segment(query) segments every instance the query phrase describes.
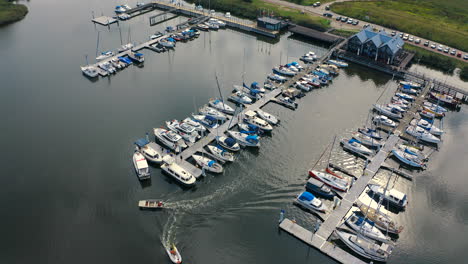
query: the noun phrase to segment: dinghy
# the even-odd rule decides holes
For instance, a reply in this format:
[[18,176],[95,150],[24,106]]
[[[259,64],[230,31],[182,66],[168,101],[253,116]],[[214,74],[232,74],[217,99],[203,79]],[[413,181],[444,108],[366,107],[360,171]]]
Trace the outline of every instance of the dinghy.
[[150,177],[150,173],[148,164],[143,154],[138,151],[135,151],[133,155],[133,162],[135,170],[139,179],[142,180],[149,179]]
[[417,157],[419,156],[414,155],[407,150],[404,151],[400,150],[392,150],[392,154],[400,161],[405,164],[411,166],[415,168],[422,168],[426,165]]
[[362,145],[361,142],[353,138],[349,140],[342,140],[341,143],[343,144],[343,148],[352,152],[353,153],[355,153],[365,155],[369,155],[373,154],[373,151]]
[[423,128],[418,126],[411,126],[411,125],[406,129],[406,133],[415,137],[424,142],[438,144],[440,141],[441,140],[428,132]]
[[298,195],[294,201],[294,203],[303,208],[310,211],[324,213],[326,212],[327,208],[323,202],[319,199],[315,197],[312,193],[305,191]]
[[209,145],[207,147],[210,152],[211,153],[216,157],[221,160],[226,161],[233,162],[234,160],[234,155],[231,153],[225,150],[219,146],[215,146]]
[[323,172],[321,172],[314,170],[309,170],[309,176],[310,176],[324,183],[328,186],[335,190],[342,192],[346,192],[349,189],[350,185],[348,181]]
[[390,245],[385,243],[379,244],[379,242],[374,241],[355,234],[352,234],[347,232],[335,230],[335,232],[342,242],[344,243],[352,250],[356,253],[368,259],[381,262],[386,262],[391,253],[394,248]]
[[414,126],[418,126],[426,130],[430,133],[437,136],[441,136],[444,132],[444,131],[436,127],[431,123],[426,120],[422,119],[418,120],[416,119],[414,119],[409,123]]
[[370,239],[386,243],[390,241],[390,238],[386,236],[377,228],[373,222],[368,219],[359,216],[354,213],[352,215],[345,220],[346,224],[352,229],[358,233]]
[[142,209],[160,209],[164,208],[164,204],[162,201],[156,200],[141,200],[138,202],[138,206]]
[[170,259],[173,263],[178,264],[182,263],[182,258],[180,253],[174,244],[170,245],[172,246],[166,247],[166,251]]
[[241,145],[249,147],[260,147],[259,136],[255,135],[252,135],[244,134],[240,132],[228,130],[228,134],[232,137]]
[[375,223],[375,226],[386,233],[399,234],[403,230],[403,226],[399,226],[391,217],[377,210],[366,205],[359,201],[357,205],[360,210],[367,218]]
[[200,155],[195,155],[196,154],[192,155],[193,160],[194,159],[197,164],[197,165],[201,167],[207,171],[215,173],[221,173],[223,172],[223,168],[222,165],[211,159]]

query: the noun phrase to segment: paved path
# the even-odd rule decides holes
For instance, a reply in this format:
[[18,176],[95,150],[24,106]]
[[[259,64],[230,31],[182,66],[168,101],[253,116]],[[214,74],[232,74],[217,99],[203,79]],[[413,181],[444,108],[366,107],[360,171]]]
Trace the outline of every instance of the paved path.
[[[331,2],[325,3],[318,7],[308,6],[304,6],[289,2],[280,0],[262,0],[262,1],[286,7],[303,11],[312,14],[322,16],[326,12],[333,14],[333,18],[329,19],[332,27],[337,29],[358,30],[362,29],[363,24],[368,24],[375,28],[382,29],[388,32],[397,31],[392,29],[386,28],[382,26],[363,21],[360,21],[360,24],[354,26],[345,22],[336,21],[335,17],[340,15],[335,13],[330,10],[325,10],[325,7],[330,5],[334,3],[341,2],[350,1],[352,0],[339,0]],[[441,45],[445,47],[445,44],[437,43],[431,40],[415,36],[408,33],[411,37],[412,35],[416,41],[417,38],[421,39],[421,44],[416,44],[413,42],[405,41],[405,43],[425,49],[445,56],[463,61],[468,63],[468,61],[450,54],[430,48],[423,45],[425,41],[429,41],[431,46],[434,43],[436,46]],[[461,51],[463,55],[468,54],[468,52]],[[450,51],[454,49],[451,47]],[[405,32],[400,32],[405,34]],[[457,49],[457,53],[459,52]]]

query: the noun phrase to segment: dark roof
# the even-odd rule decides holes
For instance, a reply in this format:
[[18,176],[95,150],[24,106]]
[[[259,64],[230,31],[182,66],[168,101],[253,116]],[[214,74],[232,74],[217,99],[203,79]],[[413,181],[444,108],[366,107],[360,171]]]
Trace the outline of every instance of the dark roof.
[[295,26],[289,29],[289,31],[293,33],[306,36],[312,38],[320,40],[326,42],[333,43],[342,38],[326,33],[321,32],[316,30],[305,27],[299,26]]
[[276,24],[281,23],[281,21],[273,18],[267,17],[261,17],[256,20],[259,21],[270,24]]
[[367,27],[359,32],[350,38],[356,37],[363,43],[367,42],[371,42],[378,48],[388,46],[391,51],[395,53],[404,46],[404,41],[397,35],[393,37],[389,36],[385,31],[373,32],[373,29],[371,27]]

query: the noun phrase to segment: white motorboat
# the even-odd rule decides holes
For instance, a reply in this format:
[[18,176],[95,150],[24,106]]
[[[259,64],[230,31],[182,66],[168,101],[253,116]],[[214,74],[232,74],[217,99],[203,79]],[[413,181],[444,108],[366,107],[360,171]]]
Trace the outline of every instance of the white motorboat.
[[246,124],[251,124],[258,127],[259,128],[264,131],[269,132],[273,130],[273,128],[269,123],[264,120],[257,117],[257,113],[256,113],[253,111],[249,110],[244,113],[244,122],[248,123]]
[[335,230],[335,232],[342,242],[346,244],[349,248],[358,254],[364,257],[375,261],[386,262],[391,253],[394,248],[390,245],[385,243],[379,244],[381,242],[377,242],[370,239],[367,239],[361,236],[342,231]]
[[270,80],[266,81],[264,84],[264,88],[269,90],[271,91],[277,88]]
[[221,160],[226,161],[230,161],[230,162],[234,161],[234,155],[230,152],[225,150],[221,147],[209,145],[207,147],[210,152],[211,153],[216,157]]
[[209,128],[213,129],[219,127],[218,120],[213,117],[205,115],[195,115],[193,114],[192,116],[194,120],[198,122],[207,128]]
[[196,163],[205,170],[210,172],[217,173],[221,173],[223,172],[223,168],[222,165],[221,165],[214,160],[211,159],[200,155],[194,155],[196,154],[192,155],[192,156]]
[[178,134],[188,143],[186,144],[192,144],[196,142],[196,140],[200,138],[199,134],[196,132],[195,128],[185,123],[181,123],[177,120],[173,120],[171,121],[166,121],[166,125],[169,129]]
[[315,57],[313,56],[304,55],[300,57],[300,61],[301,60],[307,63],[312,63],[317,59],[315,55]]
[[207,130],[206,129],[203,125],[196,121],[190,118],[187,118],[182,121],[182,122],[187,124],[193,127],[194,127],[197,132],[203,133]]
[[382,147],[383,145],[383,144],[382,140],[376,139],[363,134],[359,132],[357,132],[353,134],[353,138],[361,142],[361,144],[371,147]]
[[277,125],[279,122],[278,118],[260,109],[256,110],[256,111],[259,117],[266,121],[272,125]]
[[386,236],[376,227],[375,227],[374,223],[367,219],[363,217],[359,216],[355,213],[352,214],[352,215],[345,220],[346,224],[352,229],[358,233],[370,239],[386,243],[390,241],[390,238]]
[[106,71],[110,74],[116,73],[116,69],[108,62],[103,62],[105,63],[100,63],[99,62],[98,67]]
[[402,210],[406,208],[407,202],[407,195],[397,190],[393,189],[387,190],[385,193],[385,189],[381,186],[377,184],[369,184],[368,186],[369,188],[374,194],[378,199],[383,199],[383,204],[387,204],[387,202],[391,205],[392,205]]
[[373,118],[373,122],[376,124],[379,124],[385,126],[394,128],[395,126],[396,128],[396,124],[395,122],[391,120],[387,117],[383,115],[378,115]]
[[209,22],[208,21],[204,23],[205,25],[209,27],[209,29],[214,30],[218,30],[219,28],[220,27],[216,24],[211,22]]
[[280,97],[276,98],[276,99],[278,103],[287,107],[294,110],[298,108],[298,103],[294,101],[294,100],[289,97],[285,96],[287,97]]
[[119,53],[132,49],[135,46],[131,43],[127,43],[129,44],[125,44],[121,46],[118,50]]
[[390,118],[395,119],[400,119],[402,118],[402,114],[397,110],[396,110],[393,108],[391,108],[377,104],[374,104],[373,106],[376,111]]
[[402,111],[400,112],[404,112],[408,110],[409,109],[409,105],[405,103],[404,102],[402,99],[398,99],[396,100],[392,99],[392,103],[387,106],[393,107],[391,106],[398,106]]
[[215,18],[211,18],[208,20],[210,24],[211,23],[212,23],[216,25],[220,28],[224,28],[226,27],[226,23],[222,21]]
[[236,140],[230,137],[221,136],[217,136],[216,139],[217,143],[224,148],[228,149],[228,150],[236,152],[240,150],[240,146],[236,141]]
[[336,65],[336,66],[341,68],[346,67],[348,67],[348,63],[344,62],[345,61],[335,60],[328,60],[327,62],[330,64]]
[[154,128],[154,133],[155,135],[158,139],[160,141],[169,148],[179,153],[182,149],[187,147],[186,143],[184,141],[181,136],[172,131],[169,131],[165,129],[161,128]]
[[107,52],[102,52],[97,58],[96,56],[96,60],[100,61],[101,60],[111,57],[115,55],[113,51],[105,51]]
[[133,161],[134,167],[138,177],[140,180],[149,179],[150,177],[150,173],[148,164],[143,154],[138,151],[135,151],[133,155]]
[[140,138],[142,139],[138,139],[135,143],[140,151],[148,161],[158,164],[162,162],[162,154],[157,150],[159,149],[155,142],[151,142],[145,138]]
[[116,58],[112,58],[110,61],[110,62],[113,66],[113,67],[118,69],[122,69],[126,67],[126,65],[118,59]]
[[397,149],[401,150],[412,155],[416,156],[421,160],[423,161],[426,160],[427,157],[425,155],[421,150],[415,147],[413,147],[409,145],[402,144],[398,144],[397,147]]
[[311,193],[307,191],[304,191],[298,195],[294,201],[294,203],[303,208],[307,210],[313,211],[316,212],[325,213],[327,209],[326,205],[318,198],[316,197]]
[[162,39],[158,41],[159,45],[160,45],[165,48],[170,49],[170,48],[174,48],[176,44],[175,43],[175,42],[170,41],[167,39]]
[[280,82],[281,82],[281,83],[286,81],[288,79],[284,77],[277,74],[270,73],[272,74],[268,74],[267,78],[273,81]]
[[362,145],[361,142],[353,138],[349,140],[344,140],[340,142],[343,144],[343,148],[348,150],[354,153],[365,155],[372,155],[373,153],[373,151]]
[[183,185],[183,186],[190,187],[194,186],[196,182],[196,178],[189,172],[184,169],[184,168],[180,166],[175,162],[173,157],[166,155],[163,159],[164,163],[161,165],[161,169],[179,183]]
[[437,136],[441,136],[444,132],[444,131],[436,127],[431,123],[426,120],[422,119],[418,120],[417,119],[413,119],[410,123],[411,125],[416,126],[422,127],[430,133]]
[[172,246],[166,247],[166,251],[169,257],[174,264],[178,264],[182,263],[182,258],[180,253],[174,244],[170,245]]
[[125,7],[121,6],[116,6],[115,9],[115,13],[119,14],[123,13],[127,11]]
[[84,75],[88,77],[93,78],[97,77],[99,73],[97,69],[93,66],[84,66],[80,68],[82,69],[81,70]]
[[230,99],[235,102],[243,104],[250,104],[252,103],[252,99],[249,98],[244,92],[238,91],[229,96],[229,100]]
[[295,81],[294,87],[302,90],[308,92],[313,88],[309,86],[307,82],[308,81],[297,81],[296,83]]
[[328,186],[335,190],[342,192],[346,192],[350,187],[350,185],[349,181],[345,180],[324,172],[320,172],[315,170],[309,170],[309,176],[310,176],[324,183]]
[[407,94],[413,95],[417,95],[418,93],[418,91],[414,89],[409,88],[405,88],[404,86],[402,87],[401,87],[400,91]]
[[337,75],[339,74],[339,69],[336,65],[328,64],[324,64],[320,65],[320,67],[327,70],[330,74]]
[[393,96],[392,99],[391,99],[394,104],[403,104],[407,106],[409,106],[410,102],[404,99],[397,96]]
[[259,136],[255,135],[249,135],[245,134],[235,131],[227,130],[228,134],[233,138],[241,145],[249,147],[260,147]]
[[273,72],[277,74],[286,75],[284,76],[292,77],[296,75],[296,73],[295,72],[291,70],[286,67],[280,67],[282,66],[273,68]]
[[235,111],[232,107],[225,103],[221,100],[217,99],[212,99],[209,101],[209,105],[219,111],[224,113],[232,115]]
[[430,143],[438,144],[440,141],[441,140],[428,132],[423,128],[418,126],[410,126],[406,129],[406,133],[415,137],[422,141]]
[[214,118],[217,120],[223,121],[227,120],[227,116],[219,111],[213,108],[206,105],[199,108],[199,113],[203,115],[209,116]]
[[160,209],[164,208],[164,204],[162,201],[150,199],[148,200],[140,200],[138,203],[139,208],[144,209]]

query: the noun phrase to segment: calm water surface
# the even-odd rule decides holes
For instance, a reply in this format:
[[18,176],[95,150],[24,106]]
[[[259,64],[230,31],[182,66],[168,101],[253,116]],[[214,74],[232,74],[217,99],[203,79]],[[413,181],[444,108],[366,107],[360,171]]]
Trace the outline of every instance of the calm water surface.
[[[322,55],[326,48],[283,36],[279,42],[271,43],[254,36],[232,30],[204,33],[195,41],[178,44],[175,52],[159,54],[144,50],[146,60],[143,68],[132,66],[111,77],[92,82],[80,75],[79,66],[85,64],[84,54],[94,57],[98,30],[100,30],[100,50],[116,49],[120,44],[120,34],[124,40],[143,41],[152,33],[183,20],[178,18],[153,28],[149,28],[147,15],[136,18],[109,29],[90,24],[91,12],[110,14],[118,1],[30,1],[30,13],[23,21],[0,29],[1,81],[0,109],[2,114],[1,186],[0,205],[2,209],[0,259],[2,263],[170,263],[160,243],[174,241],[179,246],[187,263],[334,263],[330,259],[285,233],[278,232],[277,222],[280,209],[286,209],[288,217],[295,219],[308,228],[312,228],[316,219],[291,205],[293,196],[302,190],[307,171],[315,162],[333,136],[345,137],[366,121],[370,107],[385,89],[383,102],[397,86],[391,77],[354,65],[343,72],[329,87],[313,91],[301,100],[297,112],[270,103],[264,108],[282,120],[271,136],[263,139],[260,150],[243,150],[222,176],[209,175],[192,190],[183,190],[153,167],[151,184],[142,186],[135,176],[131,162],[132,142],[168,120],[184,118],[217,94],[214,72],[218,73],[225,94],[242,81],[243,71],[247,82],[262,81],[274,65],[297,58],[310,49]],[[406,228],[389,263],[448,263],[467,258],[468,193],[466,189],[468,116],[464,106],[461,111],[449,114],[443,124],[447,133],[439,151],[433,155],[427,171],[417,174],[414,183],[402,183],[399,188],[409,193],[410,203],[408,210],[398,218]],[[141,212],[136,205],[138,200],[149,198],[166,199],[172,209],[159,212]],[[336,148],[331,160],[359,172],[363,162]]]

